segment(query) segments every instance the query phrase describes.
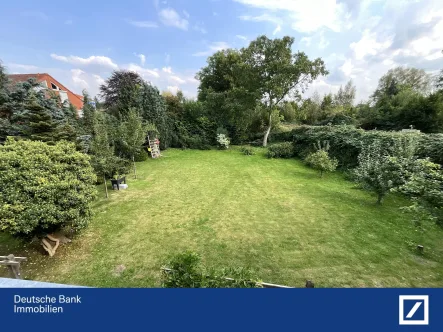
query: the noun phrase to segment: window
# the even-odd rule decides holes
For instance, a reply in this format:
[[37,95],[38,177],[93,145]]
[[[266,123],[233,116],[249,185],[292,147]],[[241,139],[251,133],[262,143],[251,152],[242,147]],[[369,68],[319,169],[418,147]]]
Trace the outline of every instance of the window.
[[51,82],[51,88],[54,90],[59,90],[59,89],[55,84]]

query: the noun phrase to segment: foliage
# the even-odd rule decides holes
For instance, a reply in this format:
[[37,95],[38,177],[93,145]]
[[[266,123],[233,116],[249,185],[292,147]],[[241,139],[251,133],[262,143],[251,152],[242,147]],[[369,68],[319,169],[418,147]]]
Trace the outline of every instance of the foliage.
[[278,143],[270,145],[267,152],[266,156],[269,158],[290,158],[294,156],[294,149],[293,145],[289,142],[281,142],[283,143]]
[[429,215],[431,220],[432,219],[443,225],[443,173],[440,165],[435,164],[426,159],[417,159],[409,167],[410,178],[399,188],[399,191],[412,198],[413,204],[409,207],[409,211],[415,212],[416,217],[419,216]]
[[148,160],[149,156],[148,152],[147,152],[145,147],[140,147],[140,149],[135,153],[134,157],[134,161],[137,162],[142,162]]
[[443,134],[430,134],[428,135],[421,135],[419,146],[417,150],[417,153],[420,158],[430,158],[431,161],[438,164],[443,165]]
[[218,269],[213,268],[209,269],[202,265],[200,256],[193,252],[187,251],[171,257],[166,266],[169,270],[162,270],[162,287],[169,288],[260,288],[259,282],[255,278],[249,270],[242,268]]
[[432,77],[422,69],[403,67],[397,67],[390,70],[380,78],[377,89],[375,91],[372,97],[375,101],[378,101],[386,96],[397,94],[400,89],[411,89],[421,94],[426,94],[430,91],[432,84]]
[[339,162],[335,159],[331,159],[329,156],[328,152],[325,150],[322,149],[310,154],[306,157],[305,162],[311,167],[319,171],[320,173],[321,178],[325,172],[332,172],[336,170],[338,163]]
[[214,121],[210,120],[207,115],[206,109],[202,102],[186,99],[180,91],[175,96],[170,93],[162,93],[166,103],[168,117],[171,119],[172,126],[171,129],[171,147],[198,149],[206,150],[216,143],[214,137],[216,136],[215,131],[216,126]]
[[242,146],[240,149],[240,150],[243,154],[248,156],[255,155],[255,152],[253,148],[248,146]]
[[119,157],[114,154],[114,148],[110,132],[110,127],[106,120],[107,118],[105,114],[101,113],[96,113],[94,121],[94,132],[96,133],[91,144],[92,164],[97,175],[106,178],[119,177],[119,176],[127,173],[129,165],[128,161]]
[[247,139],[251,131],[255,133],[264,130],[263,145],[267,144],[269,134],[272,128],[276,126],[280,120],[278,106],[286,98],[290,96],[298,98],[310,83],[319,76],[327,74],[323,61],[319,59],[311,60],[302,52],[292,53],[293,38],[287,37],[280,39],[270,39],[265,36],[260,36],[247,47],[240,50],[228,50],[220,51],[209,57],[207,65],[196,76],[200,80],[199,93],[199,100],[205,103],[209,118],[214,120],[217,125],[226,127],[229,131],[229,136],[237,143]]
[[217,137],[217,142],[219,146],[219,148],[224,149],[228,149],[230,144],[230,141],[228,137],[224,134],[218,134]]
[[137,73],[130,71],[125,71],[122,70],[118,71],[114,71],[108,79],[100,86],[101,96],[103,99],[103,104],[108,112],[118,118],[122,118],[125,117],[131,108],[138,108],[139,104],[138,105],[139,100],[138,91],[143,83],[143,79]]
[[130,109],[125,119],[120,123],[119,130],[119,134],[120,144],[122,148],[121,153],[129,159],[133,159],[135,155],[139,151],[141,146],[146,142],[147,130],[147,126],[143,122],[143,120],[135,109]]
[[304,159],[310,153],[315,151],[312,145],[318,141],[329,141],[331,146],[329,152],[330,156],[337,159],[341,168],[349,169],[357,166],[358,162],[358,157],[363,147],[369,145],[376,140],[381,142],[382,147],[388,155],[392,155],[396,145],[400,145],[405,141],[413,141],[416,146],[416,155],[421,158],[431,157],[431,161],[438,163],[442,161],[441,149],[443,145],[442,134],[435,134],[429,135],[413,132],[391,132],[374,130],[366,131],[362,129],[358,129],[353,126],[341,125],[337,126],[300,126],[291,131],[286,137],[290,137],[294,143],[295,155]]
[[0,146],[0,185],[2,189],[0,196],[0,230],[19,236],[29,236],[52,232],[66,226],[74,230],[81,229],[87,225],[91,217],[91,202],[96,194],[94,185],[95,177],[87,155],[76,151],[73,144],[61,142],[51,146],[42,142],[35,142],[23,140],[18,141],[8,138],[4,146]]
[[381,204],[384,197],[391,191],[398,188],[406,183],[407,169],[409,161],[406,157],[389,155],[380,141],[375,141],[369,145],[364,146],[358,158],[359,163],[357,168],[354,171],[355,180],[362,185],[363,188],[373,192],[377,195],[377,203]]
[[336,106],[340,106],[347,110],[349,110],[353,105],[355,99],[356,93],[356,88],[353,84],[351,79],[345,86],[343,89],[341,85],[334,99],[334,105]]
[[169,146],[171,139],[171,121],[167,115],[165,102],[158,89],[142,79],[140,75],[134,72],[126,71],[114,71],[108,80],[100,87],[101,95],[104,100],[103,104],[106,108],[106,112],[112,115],[122,122],[126,120],[132,108],[138,110],[144,121],[154,124],[158,128],[162,150]]
[[83,90],[83,102],[84,104],[82,109],[83,115],[81,119],[82,127],[84,134],[88,135],[92,135],[93,134],[94,124],[95,112],[96,112],[95,108],[91,104],[91,99],[89,95],[86,90]]
[[80,126],[76,117],[76,111],[74,107],[68,103],[62,104],[59,96],[41,87],[39,83],[34,79],[13,84],[7,80],[5,69],[0,66],[0,143],[4,141],[7,136],[14,136],[47,142],[52,144],[57,141],[64,140],[75,142],[77,138]]
[[249,46],[241,51],[244,63],[242,67],[241,85],[254,94],[257,101],[261,101],[264,107],[267,111],[267,128],[263,142],[263,146],[267,146],[267,139],[272,126],[272,113],[277,106],[288,96],[299,97],[301,92],[304,92],[309,84],[319,76],[328,74],[325,68],[324,62],[319,58],[312,61],[302,52],[292,53],[292,45],[294,42],[294,38],[288,37],[270,39],[265,36],[261,36],[251,42]]

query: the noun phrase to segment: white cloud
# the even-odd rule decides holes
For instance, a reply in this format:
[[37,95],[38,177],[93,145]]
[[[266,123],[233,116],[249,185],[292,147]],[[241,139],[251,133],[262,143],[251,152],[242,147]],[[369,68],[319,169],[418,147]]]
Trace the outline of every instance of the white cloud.
[[170,26],[178,28],[184,30],[188,30],[188,26],[189,22],[185,19],[180,17],[180,16],[175,10],[171,8],[166,8],[168,9],[162,9],[159,13],[159,18],[162,23],[166,26]]
[[363,59],[367,55],[376,55],[377,53],[386,49],[392,44],[392,36],[382,41],[377,41],[377,35],[375,32],[371,32],[368,28],[363,33],[361,38],[358,42],[354,42],[350,44],[350,48],[354,51],[356,59]]
[[163,66],[162,71],[166,73],[172,74],[172,69],[169,65],[169,67],[164,67]]
[[141,65],[144,66],[146,61],[146,58],[144,54],[140,54],[134,53],[135,56],[139,57]]
[[263,22],[269,22],[277,24],[280,24],[282,21],[279,17],[265,13],[266,14],[264,14],[257,16],[243,15],[238,17],[242,20],[248,21]]
[[158,24],[156,22],[150,21],[141,21],[127,20],[128,23],[134,26],[141,28],[158,28]]
[[183,10],[183,13],[185,17],[189,19],[190,18],[190,14],[185,10]]
[[171,56],[170,58],[170,54],[166,53],[165,56],[165,63],[168,64],[169,64]]
[[157,69],[152,69],[144,68],[138,65],[131,63],[127,65],[124,68],[130,71],[133,71],[139,74],[144,78],[148,78],[146,79],[153,78],[159,78],[160,76]]
[[354,66],[353,67],[352,61],[351,59],[347,59],[344,63],[340,68],[345,75],[349,77],[351,76]]
[[97,84],[100,85],[105,84],[105,81],[101,76],[97,75],[93,75],[94,78]]
[[193,56],[206,56],[211,55],[216,52],[221,50],[230,48],[229,44],[225,42],[214,42],[209,46],[208,50],[194,53]]
[[179,84],[183,84],[187,82],[183,79],[177,76],[173,75],[169,77],[169,79]]
[[278,26],[274,29],[273,34],[274,35],[281,31],[281,26],[280,25],[276,25]]
[[246,14],[240,18],[245,19],[259,21],[270,21],[276,23],[280,23],[275,20],[283,20],[291,24],[292,28],[297,31],[307,33],[316,31],[323,27],[329,28],[334,31],[340,31],[344,28],[349,28],[349,15],[345,4],[334,0],[244,0],[234,0],[250,7],[257,8],[275,13],[274,17],[266,13],[260,16],[251,17]]
[[171,92],[172,94],[176,95],[179,90],[180,92],[180,88],[177,86],[167,86],[167,90]]
[[83,58],[76,56],[67,56],[69,57],[58,55],[54,53],[50,55],[53,59],[75,65],[88,66],[93,65],[109,69],[116,70],[118,69],[118,65],[113,62],[109,57],[101,56],[91,56],[87,58]]
[[236,35],[236,37],[242,40],[248,41],[247,40],[249,39],[245,36],[241,35]]
[[89,88],[89,85],[84,78],[81,77],[86,73],[80,69],[72,69],[71,71],[72,75],[72,79],[75,85],[83,90]]

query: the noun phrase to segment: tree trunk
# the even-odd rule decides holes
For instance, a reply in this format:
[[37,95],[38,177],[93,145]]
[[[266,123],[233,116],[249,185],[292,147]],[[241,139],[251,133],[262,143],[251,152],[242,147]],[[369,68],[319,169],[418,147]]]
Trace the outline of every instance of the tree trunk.
[[105,174],[104,176],[104,183],[106,195],[106,198],[108,198],[108,193],[106,179]]
[[269,115],[269,122],[268,127],[265,133],[263,141],[263,147],[266,147],[267,145],[268,137],[270,133],[272,124],[271,119],[272,121],[272,110]]
[[377,205],[381,205],[383,200],[384,195],[382,194],[378,194],[377,203]]
[[137,176],[136,171],[136,167],[134,155],[132,156],[134,171],[134,177],[136,180]]

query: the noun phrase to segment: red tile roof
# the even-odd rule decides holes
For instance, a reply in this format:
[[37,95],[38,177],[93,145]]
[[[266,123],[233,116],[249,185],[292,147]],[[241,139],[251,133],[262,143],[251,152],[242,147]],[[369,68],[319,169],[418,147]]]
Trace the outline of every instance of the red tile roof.
[[58,94],[59,92],[50,88],[52,83],[59,87],[62,91],[66,91],[70,102],[73,105],[80,111],[83,107],[83,96],[74,93],[62,84],[47,73],[37,73],[35,74],[17,74],[9,75],[10,80],[14,83],[26,81],[31,78],[35,78],[39,82],[46,81],[47,87],[51,90]]

